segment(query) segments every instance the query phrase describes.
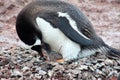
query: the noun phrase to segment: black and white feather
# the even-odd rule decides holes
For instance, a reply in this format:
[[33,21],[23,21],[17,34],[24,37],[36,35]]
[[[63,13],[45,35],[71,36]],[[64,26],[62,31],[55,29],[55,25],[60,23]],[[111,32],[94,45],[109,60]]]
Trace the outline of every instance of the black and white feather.
[[48,44],[50,52],[51,51],[53,51],[61,53],[65,61],[66,60],[70,60],[85,57],[89,55],[93,54],[97,52],[103,52],[101,53],[111,54],[111,55],[116,57],[120,57],[120,51],[117,50],[110,47],[106,45],[103,41],[95,32],[90,22],[86,17],[78,8],[73,5],[70,4],[63,1],[57,0],[38,0],[40,1],[36,1],[29,4],[24,8],[22,10],[19,14],[17,18],[16,24],[16,28],[19,38],[26,44],[30,45],[34,45]]

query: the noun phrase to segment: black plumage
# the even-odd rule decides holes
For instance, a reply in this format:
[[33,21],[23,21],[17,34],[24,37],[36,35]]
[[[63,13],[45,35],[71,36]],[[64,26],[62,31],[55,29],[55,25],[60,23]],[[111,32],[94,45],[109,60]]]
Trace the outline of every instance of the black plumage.
[[[72,55],[76,54],[76,56],[70,59],[73,59],[78,58],[78,54],[80,56],[83,52],[83,54],[85,53],[86,54],[85,50],[89,52],[90,50],[92,55],[92,50],[95,54],[97,52],[101,52],[109,54],[111,53],[111,55],[119,58],[120,56],[120,51],[110,47],[104,43],[102,39],[96,34],[94,29],[93,28],[91,23],[90,22],[82,12],[75,6],[63,1],[57,0],[38,0],[40,1],[36,1],[29,4],[24,8],[22,10],[17,17],[16,26],[17,33],[20,39],[26,44],[30,45],[34,45],[35,41],[38,39],[40,39],[42,44],[47,43],[49,46],[49,50],[52,50],[50,51],[57,49],[56,51],[60,52],[59,51],[59,48],[63,54],[62,53],[64,59],[66,56],[64,53],[69,55],[69,50],[67,54],[67,50],[68,47],[72,48],[73,47],[77,47],[74,49],[78,51],[75,51],[73,50],[73,53],[71,53]],[[41,30],[44,27],[40,27],[45,24],[51,26],[45,30],[48,31],[53,29],[53,32],[57,33],[56,30],[60,31],[61,37],[65,39],[71,44],[68,45],[66,43],[62,44],[63,42],[61,38],[60,39],[59,37],[59,33],[58,35],[58,39],[56,40],[60,40],[62,42],[61,44],[58,42],[54,42],[54,35],[56,35],[58,34],[52,34],[52,35],[44,33],[43,32],[45,31]],[[39,21],[40,20],[45,20],[45,23],[44,23],[40,26],[37,21]],[[58,46],[62,46],[62,47],[67,48],[65,49],[61,49],[61,47],[55,48],[54,43],[58,44],[56,45]],[[38,45],[37,47],[33,47],[35,51],[36,48],[38,52]],[[52,41],[53,40],[52,44],[48,41]],[[67,45],[67,47],[65,47],[63,46],[65,46]],[[66,59],[66,60],[70,60],[68,59],[70,58]],[[69,46],[71,45],[72,45],[71,47]],[[41,45],[40,49],[42,47]],[[77,48],[81,47],[80,48],[80,49]],[[76,53],[74,53],[74,52],[78,52]],[[44,26],[47,27],[49,26]],[[47,34],[47,38],[46,36]],[[51,27],[53,28],[50,28]]]

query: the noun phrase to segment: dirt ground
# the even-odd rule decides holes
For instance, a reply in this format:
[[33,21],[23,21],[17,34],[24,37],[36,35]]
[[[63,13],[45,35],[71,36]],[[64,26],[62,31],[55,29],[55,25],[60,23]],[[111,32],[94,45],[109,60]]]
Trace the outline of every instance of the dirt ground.
[[[10,71],[10,72],[6,74],[4,70],[10,70],[8,69],[8,65],[10,66],[9,62],[5,62],[5,64],[2,63],[3,59],[9,58],[11,62],[14,63],[14,66],[15,66],[15,62],[16,63],[18,67],[18,64],[13,60],[16,60],[17,53],[19,53],[19,55],[21,55],[20,53],[24,53],[28,52],[29,53],[34,53],[30,55],[36,55],[37,53],[27,49],[26,45],[20,41],[16,33],[15,25],[16,19],[16,17],[22,8],[26,5],[32,1],[33,0],[0,0],[0,70],[0,78],[4,80],[8,80],[12,79],[15,80],[16,77],[11,76],[13,77],[10,76],[13,75],[16,73]],[[109,45],[120,50],[120,1],[118,0],[68,0],[68,2],[78,6],[88,18],[91,22],[97,34]],[[117,80],[116,77],[109,78],[110,74],[110,71],[109,71],[104,74],[101,74],[104,72],[99,73],[100,78],[95,76],[94,75],[98,74],[96,73],[93,68],[93,72],[89,71],[87,72],[88,69],[82,70],[80,74],[82,74],[82,71],[84,71],[84,74],[89,75],[87,74],[93,73],[91,74],[95,77],[91,78],[83,77],[82,76],[78,78],[78,76],[76,79],[76,73],[78,72],[75,72],[76,70],[82,64],[86,67],[86,63],[85,66],[83,63],[78,64],[77,68],[75,67],[77,66],[73,66],[76,68],[73,70],[72,71],[73,64],[74,63],[70,64],[68,68],[65,66],[67,65],[62,66],[59,64],[60,69],[62,68],[63,70],[61,71],[62,70],[56,69],[59,71],[53,70],[50,71],[52,72],[41,70],[41,73],[44,73],[42,77],[42,79],[40,75],[39,78],[35,78],[34,80],[40,80],[38,79],[44,80],[51,79],[53,80],[57,78],[57,77],[59,78],[58,80],[98,80]],[[114,67],[115,66],[120,68],[120,60],[109,60],[111,62],[107,62],[111,64],[103,67],[107,68],[109,66],[111,69],[111,72],[117,71],[117,77],[120,70],[120,69],[112,68],[110,67]],[[20,70],[24,68],[23,67],[21,68],[19,63],[19,66],[18,68],[14,67],[13,71],[14,70],[18,70],[20,72],[15,72],[23,76],[23,78],[20,80],[32,80],[33,77],[29,78],[24,78],[24,76],[22,75],[24,70]],[[88,60],[85,59],[81,60],[85,63],[89,61],[89,60],[93,61],[95,59],[88,58]],[[33,66],[32,61],[30,66],[27,65],[29,63],[21,64],[25,67],[26,66],[28,67]],[[70,73],[67,76],[63,75],[58,76],[57,74],[64,74],[62,73],[67,74]],[[49,76],[51,75],[53,76],[49,77],[44,76],[48,73],[50,73]],[[73,73],[71,77],[70,78],[71,73],[69,72],[73,71]],[[66,72],[62,72],[62,71],[67,68]],[[105,57],[103,60],[107,60],[109,59]],[[55,65],[58,63],[50,63]],[[105,63],[106,62],[102,61],[101,62],[105,64]],[[97,63],[96,62],[94,66],[98,64]],[[96,71],[98,70],[95,67]],[[55,73],[52,71],[56,71]],[[99,59],[98,58],[94,58],[96,59]],[[101,58],[100,56],[100,59],[103,59]],[[99,64],[100,66],[101,64],[101,63]],[[7,76],[9,74],[11,75]],[[5,75],[2,74],[4,73]],[[104,57],[103,55],[102,57]],[[98,61],[100,60],[96,60]],[[67,72],[68,69],[68,73]],[[74,73],[74,77],[73,75]],[[87,61],[84,61],[85,60]],[[117,62],[119,63],[116,63]],[[11,71],[11,68],[10,69]],[[43,71],[45,72],[42,72]],[[63,78],[60,78],[61,77]]]

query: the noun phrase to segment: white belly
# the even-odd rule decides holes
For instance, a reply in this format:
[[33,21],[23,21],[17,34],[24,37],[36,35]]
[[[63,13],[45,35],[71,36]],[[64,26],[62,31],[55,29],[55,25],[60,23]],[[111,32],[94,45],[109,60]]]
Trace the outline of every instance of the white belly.
[[38,25],[40,30],[41,30],[43,39],[42,40],[50,45],[51,49],[54,51],[61,53],[64,59],[67,60],[75,59],[78,57],[78,53],[79,55],[81,48],[80,50],[80,45],[79,45],[76,43],[72,41],[68,38],[57,28],[53,28],[51,24],[43,19],[39,17],[38,18],[37,16],[36,21]]

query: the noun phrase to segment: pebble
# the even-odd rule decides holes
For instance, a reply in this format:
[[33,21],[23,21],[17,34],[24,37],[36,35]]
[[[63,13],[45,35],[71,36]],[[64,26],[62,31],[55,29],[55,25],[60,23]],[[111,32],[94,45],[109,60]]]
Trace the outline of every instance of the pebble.
[[41,68],[36,68],[36,69],[38,72],[38,74],[45,75],[47,72],[40,69]]
[[73,70],[70,71],[74,74],[78,74],[81,73],[81,70],[77,69],[75,69]]
[[54,71],[50,70],[49,69],[48,74],[50,77],[53,75]]
[[106,59],[105,62],[106,65],[113,65],[113,61],[109,59]]
[[104,62],[104,59],[97,59],[98,64],[99,63]]
[[0,66],[4,66],[8,64],[10,62],[10,58],[4,56],[0,56]]
[[116,80],[120,80],[120,72],[118,75],[118,79]]
[[29,71],[24,71],[23,74],[25,76],[29,76],[33,73],[32,72],[28,70]]
[[98,78],[97,80],[102,80],[102,78]]
[[88,70],[88,66],[84,65],[82,65],[77,69],[84,70]]
[[111,71],[108,75],[107,77],[114,76],[112,75],[117,75],[118,72],[116,71]]
[[15,68],[12,72],[11,77],[22,77],[23,75],[23,73],[16,69]]
[[26,66],[24,66],[22,70],[23,70],[23,72],[30,70],[30,68]]
[[120,66],[114,66],[113,68],[119,71],[120,71]]
[[93,65],[89,62],[84,64],[87,66],[89,66]]
[[96,73],[101,74],[103,74],[103,72],[98,69],[96,69]]
[[[116,71],[115,75],[117,75],[120,70],[118,64],[119,66],[119,60],[117,61],[106,58],[107,59],[100,59],[93,56],[89,59],[85,58],[79,60],[75,62],[72,62],[69,64],[62,63],[62,64],[55,62],[43,62],[36,53],[35,55],[37,56],[32,56],[35,54],[29,54],[32,52],[27,52],[23,50],[22,54],[19,54],[19,52],[16,52],[13,57],[13,55],[9,56],[11,57],[11,61],[15,61],[11,63],[6,64],[11,67],[9,68],[12,72],[11,73],[11,80],[17,78],[15,79],[20,80],[20,78],[27,77],[25,78],[29,80],[31,79],[40,80],[38,79],[43,79],[47,80],[51,78],[56,79],[55,77],[62,77],[64,78],[61,78],[66,80],[65,78],[72,80],[83,80],[81,79],[90,80],[102,80],[102,77],[108,76],[108,75],[110,76],[114,74],[112,71]],[[5,67],[0,67],[3,68]],[[55,73],[59,73],[57,74]],[[60,73],[60,76],[59,74]],[[56,76],[53,76],[54,75]],[[87,77],[89,78],[86,78]]]
[[91,71],[95,71],[95,69],[91,66],[89,66],[89,67]]
[[116,60],[116,61],[119,65],[120,67],[120,60]]
[[39,74],[35,74],[35,78],[40,79],[41,79],[42,76]]

